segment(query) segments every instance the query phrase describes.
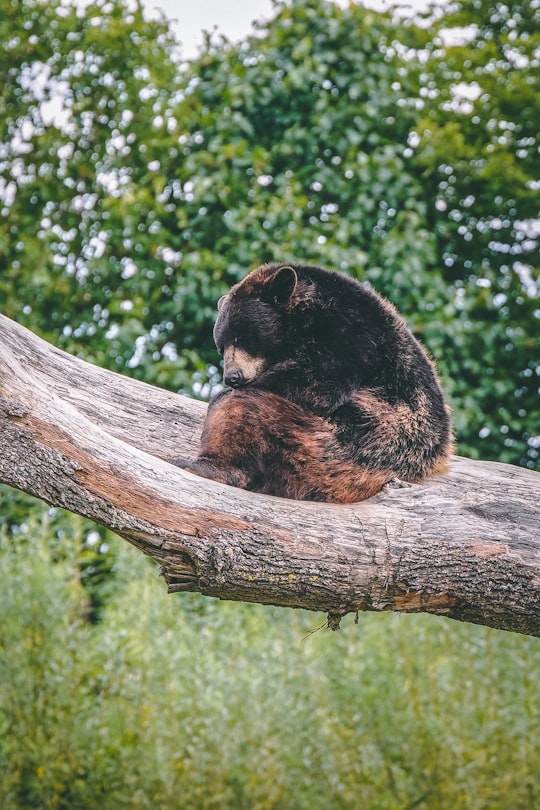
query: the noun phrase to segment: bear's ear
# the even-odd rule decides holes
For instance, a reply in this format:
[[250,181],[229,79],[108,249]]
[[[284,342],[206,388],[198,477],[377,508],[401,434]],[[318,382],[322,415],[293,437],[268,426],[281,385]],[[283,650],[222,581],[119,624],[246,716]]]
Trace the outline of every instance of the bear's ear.
[[217,307],[218,311],[221,309],[224,303],[226,298],[227,298],[227,294],[224,295],[219,298],[219,299],[217,303]]
[[291,266],[281,266],[266,280],[266,297],[271,298],[275,303],[286,304],[292,296],[297,286],[298,278],[295,269]]

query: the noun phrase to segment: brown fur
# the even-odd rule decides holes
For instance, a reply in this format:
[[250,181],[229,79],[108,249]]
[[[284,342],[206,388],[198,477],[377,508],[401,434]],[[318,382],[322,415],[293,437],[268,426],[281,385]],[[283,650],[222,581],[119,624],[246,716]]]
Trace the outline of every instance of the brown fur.
[[[361,500],[374,494],[395,476],[391,469],[372,471],[347,459],[336,440],[334,428],[323,418],[307,413],[293,403],[271,393],[253,390],[226,393],[213,405],[206,421],[201,442],[201,452],[196,461],[188,466],[192,472],[228,484],[269,494],[300,500],[313,500],[346,503]],[[275,474],[269,476],[264,474],[269,469]]]

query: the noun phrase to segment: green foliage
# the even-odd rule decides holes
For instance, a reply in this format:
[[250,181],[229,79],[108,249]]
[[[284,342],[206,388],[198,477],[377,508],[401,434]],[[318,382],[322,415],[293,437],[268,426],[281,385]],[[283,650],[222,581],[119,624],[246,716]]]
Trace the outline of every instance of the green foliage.
[[98,620],[103,606],[115,588],[116,548],[117,538],[104,528],[78,516],[56,508],[45,508],[42,502],[6,486],[0,486],[0,530],[4,537],[23,545],[28,554],[32,554],[32,538],[36,531],[48,536],[50,553],[57,562],[66,558],[66,549],[77,549],[76,557],[71,561],[78,566],[80,581],[86,589],[87,609],[87,618],[92,621]]
[[538,246],[540,202],[538,175],[540,100],[540,9],[532,2],[506,4],[484,0],[465,0],[456,4],[433,25],[429,40],[420,42],[425,58],[418,70],[422,109],[412,134],[416,162],[431,204],[430,223],[438,241],[437,256],[443,276],[454,286],[452,321],[430,342],[447,375],[455,409],[459,442],[467,454],[534,466],[538,463],[539,388],[540,270]]
[[[0,108],[0,181],[5,205],[0,212],[0,288],[5,311],[71,351],[161,385],[207,395],[216,378],[217,357],[210,336],[216,300],[225,289],[261,261],[285,259],[318,262],[366,279],[394,301],[437,358],[453,409],[461,453],[534,466],[538,463],[538,213],[539,11],[529,3],[506,5],[480,0],[466,0],[434,13],[429,29],[354,5],[345,9],[326,1],[278,3],[268,29],[236,46],[210,42],[201,57],[180,70],[174,44],[163,22],[144,23],[139,4],[99,0],[82,9],[56,0],[44,6],[37,0],[24,0],[19,9],[3,0]],[[456,25],[463,35],[448,36]]]
[[[171,60],[173,42],[163,22],[144,22],[139,4],[100,0],[82,9],[57,0],[45,5],[39,0],[26,0],[17,7],[8,0],[1,0],[0,33],[5,44],[0,70],[3,79],[0,99],[1,153],[5,205],[0,215],[0,296],[5,302],[5,312],[71,350],[113,368],[128,367],[135,356],[143,355],[137,364],[143,375],[154,352],[158,362],[168,333],[166,324],[159,320],[160,305],[167,293],[165,282],[172,271],[160,254],[167,240],[161,240],[156,199],[164,182],[155,166],[173,145],[167,134],[168,107],[178,86],[177,65]],[[188,361],[182,358],[174,367],[164,349],[162,358],[170,384],[178,387],[187,380],[181,373]]]
[[313,614],[210,601],[195,597],[169,598],[157,586],[155,570],[139,553],[123,545],[118,553],[118,579],[122,585],[97,625],[85,622],[85,597],[79,581],[76,545],[67,543],[63,561],[53,561],[47,534],[36,527],[32,556],[22,544],[4,543],[0,555],[2,635],[0,645],[0,806],[5,809],[130,810],[135,807],[294,810],[427,808],[481,810],[528,810],[540,803],[540,688],[536,675],[540,662],[539,640],[425,617],[360,616],[358,627],[349,619],[337,635],[326,631],[309,634],[319,620]]

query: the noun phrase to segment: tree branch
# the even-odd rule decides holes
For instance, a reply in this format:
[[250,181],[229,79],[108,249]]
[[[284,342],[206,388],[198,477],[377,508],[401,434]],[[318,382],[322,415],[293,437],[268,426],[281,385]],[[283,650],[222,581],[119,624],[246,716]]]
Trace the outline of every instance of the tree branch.
[[454,458],[451,472],[420,485],[392,485],[370,500],[347,506],[298,502],[249,493],[202,479],[166,463],[168,457],[195,454],[206,405],[96,367],[60,351],[8,319],[0,315],[0,481],[107,526],[160,563],[170,591],[197,591],[210,596],[326,611],[331,626],[338,626],[342,614],[361,610],[425,612],[540,636],[540,474],[508,465]]

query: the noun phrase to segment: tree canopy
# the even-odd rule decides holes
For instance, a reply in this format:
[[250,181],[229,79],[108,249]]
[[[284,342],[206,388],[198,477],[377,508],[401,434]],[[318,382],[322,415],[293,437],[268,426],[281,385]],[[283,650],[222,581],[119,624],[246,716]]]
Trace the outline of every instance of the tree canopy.
[[219,376],[211,332],[216,298],[230,285],[261,261],[302,259],[342,270],[370,282],[394,302],[435,356],[451,401],[461,453],[536,467],[539,453],[538,156],[540,11],[531,3],[505,4],[474,0],[427,12],[427,21],[382,14],[354,5],[344,9],[327,1],[276,3],[274,19],[238,46],[210,38],[199,58],[184,65],[164,21],[145,22],[140,4],[99,0],[82,8],[56,0],[43,6],[38,0],[25,0],[17,6],[7,3],[0,22],[2,38],[0,109],[1,133],[0,288],[4,312],[63,346],[99,363],[174,389],[206,395]]

